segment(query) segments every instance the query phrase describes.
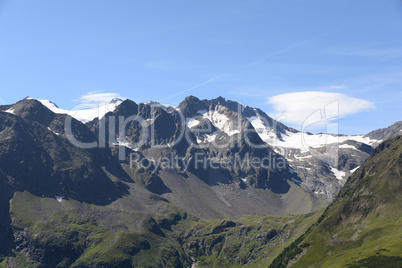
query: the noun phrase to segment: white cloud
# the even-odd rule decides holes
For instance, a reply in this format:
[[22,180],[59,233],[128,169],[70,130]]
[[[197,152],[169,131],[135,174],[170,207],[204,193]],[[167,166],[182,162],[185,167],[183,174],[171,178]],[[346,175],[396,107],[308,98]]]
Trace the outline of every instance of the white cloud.
[[360,112],[374,107],[373,103],[362,99],[354,98],[341,93],[337,93],[318,91],[306,91],[304,92],[296,92],[277,95],[268,99],[268,103],[272,104],[275,110],[276,115],[286,119],[284,121],[300,125],[306,125],[307,121],[309,126],[311,120],[317,124],[324,124],[338,117],[344,117],[348,115]]
[[98,102],[109,103],[112,99],[116,98],[125,99],[124,97],[120,96],[120,94],[116,93],[105,93],[93,92],[89,92],[81,97],[80,97],[79,101],[84,102]]

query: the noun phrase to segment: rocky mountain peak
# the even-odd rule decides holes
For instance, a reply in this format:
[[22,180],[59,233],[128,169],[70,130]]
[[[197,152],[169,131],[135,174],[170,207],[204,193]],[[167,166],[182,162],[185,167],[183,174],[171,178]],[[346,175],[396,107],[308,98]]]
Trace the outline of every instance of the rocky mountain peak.
[[114,98],[108,103],[111,104],[118,105],[122,103],[124,100],[120,98]]

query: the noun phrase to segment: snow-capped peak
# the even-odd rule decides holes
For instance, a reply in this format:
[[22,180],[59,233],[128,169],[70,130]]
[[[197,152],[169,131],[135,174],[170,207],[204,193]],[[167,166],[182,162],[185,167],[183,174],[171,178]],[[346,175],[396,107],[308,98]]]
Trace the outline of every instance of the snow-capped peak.
[[119,98],[113,98],[109,103],[109,104],[113,104],[117,106],[123,102],[123,99]]
[[[119,105],[124,101],[119,98],[114,98],[108,103],[84,103],[77,105],[70,110],[63,109],[59,108],[56,104],[48,100],[39,99],[35,99],[40,102],[50,110],[57,114],[67,114],[80,121],[84,123],[91,121],[96,118],[102,118],[105,114],[109,112],[113,112],[116,108]],[[28,99],[32,99],[34,98],[26,98]]]

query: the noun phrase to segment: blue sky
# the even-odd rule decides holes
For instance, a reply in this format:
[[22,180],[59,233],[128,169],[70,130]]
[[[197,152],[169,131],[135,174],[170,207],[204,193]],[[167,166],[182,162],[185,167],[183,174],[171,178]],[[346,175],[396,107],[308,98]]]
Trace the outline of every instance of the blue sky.
[[[381,1],[375,0],[330,0],[214,1],[173,0],[169,1],[104,1],[100,0],[38,1],[0,0],[0,104],[13,103],[27,96],[52,100],[65,110],[77,104],[82,97],[97,93],[112,93],[140,102],[151,100],[176,105],[188,95],[209,99],[220,96],[259,108],[273,115],[288,114],[284,123],[299,129],[302,121],[293,115],[308,113],[308,106],[300,104],[297,92],[316,92],[324,102],[339,99],[340,107],[354,106],[356,100],[358,109],[340,111],[339,131],[346,134],[358,134],[389,125],[402,119],[402,1],[394,0]],[[319,99],[313,94],[307,94],[304,103],[316,103]]]

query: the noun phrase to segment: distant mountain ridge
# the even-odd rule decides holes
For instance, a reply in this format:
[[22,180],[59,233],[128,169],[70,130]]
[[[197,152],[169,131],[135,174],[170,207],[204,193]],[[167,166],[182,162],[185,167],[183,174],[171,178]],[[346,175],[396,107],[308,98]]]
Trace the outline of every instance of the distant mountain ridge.
[[[220,97],[210,100],[200,100],[192,95],[183,100],[176,109],[153,102],[138,105],[131,100],[114,99],[108,104],[104,104],[100,107],[70,112],[59,108],[52,101],[38,100],[42,105],[32,105],[33,99],[27,98],[13,105],[3,106],[2,110],[43,124],[55,133],[65,135],[63,122],[66,112],[86,123],[87,127],[80,126],[74,119],[74,124],[80,127],[78,140],[85,142],[96,140],[99,135],[98,127],[104,115],[122,116],[127,117],[132,115],[139,116],[147,121],[148,126],[156,131],[155,139],[146,141],[146,145],[142,145],[141,153],[146,157],[161,156],[160,152],[156,153],[151,144],[162,145],[174,142],[184,128],[183,118],[193,140],[177,144],[173,149],[175,154],[190,157],[185,151],[191,149],[195,153],[193,146],[208,147],[201,150],[208,159],[212,158],[225,160],[224,154],[231,154],[232,164],[235,156],[239,153],[249,152],[253,155],[253,150],[242,148],[227,151],[220,149],[216,150],[216,145],[224,143],[234,138],[244,144],[244,130],[246,130],[248,140],[257,146],[264,148],[267,152],[261,152],[256,155],[261,158],[267,154],[277,155],[285,158],[289,167],[282,176],[303,188],[306,192],[315,195],[319,198],[330,200],[334,198],[346,180],[347,176],[357,169],[369,155],[372,149],[382,140],[396,134],[402,130],[402,123],[398,122],[388,128],[374,131],[366,135],[347,136],[343,135],[302,133],[271,118],[259,109],[240,104]],[[141,138],[140,134],[142,127],[135,123],[129,123],[132,135],[120,137],[118,132],[115,138],[111,138],[115,144],[126,146],[138,143]],[[238,178],[240,185],[246,181],[248,174],[240,170],[230,170],[229,166],[230,178]],[[267,182],[258,178],[258,174],[252,171],[254,178],[250,177],[250,184],[264,188]],[[288,187],[284,183],[281,190],[277,191],[282,191]],[[126,142],[120,142],[123,137]],[[109,127],[108,122],[103,125]],[[276,184],[282,180],[277,179]]]

